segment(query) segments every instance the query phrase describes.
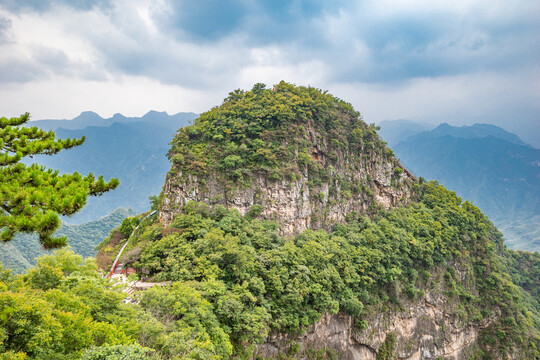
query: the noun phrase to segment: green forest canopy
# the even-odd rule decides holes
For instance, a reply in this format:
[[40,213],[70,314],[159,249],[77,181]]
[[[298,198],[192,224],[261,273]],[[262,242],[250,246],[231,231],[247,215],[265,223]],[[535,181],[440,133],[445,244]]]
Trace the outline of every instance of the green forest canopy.
[[[176,175],[181,168],[183,177],[192,174],[203,177],[215,170],[228,181],[248,183],[253,172],[267,173],[270,179],[279,180],[286,178],[293,179],[300,175],[299,168],[310,162],[313,145],[309,140],[308,127],[327,134],[330,150],[343,148],[359,154],[380,153],[388,158],[394,155],[377,134],[375,125],[366,125],[359,113],[348,103],[316,88],[291,85],[282,81],[272,89],[266,89],[265,84],[256,84],[251,91],[238,90],[231,92],[221,105],[201,114],[191,126],[179,129],[171,144],[171,148],[168,155],[173,164],[172,172]],[[310,171],[316,176],[317,169],[310,166]],[[329,155],[335,152],[329,150]]]
[[[428,291],[442,291],[455,310],[452,315],[464,321],[479,324],[490,318],[492,323],[481,332],[478,353],[497,358],[516,349],[523,350],[528,359],[538,356],[539,300],[537,291],[524,292],[514,285],[507,272],[522,286],[534,290],[535,272],[540,266],[539,253],[526,255],[527,261],[521,261],[522,254],[505,250],[498,232],[479,210],[436,183],[420,185],[421,202],[390,211],[381,210],[373,219],[351,214],[346,224],[338,225],[332,232],[308,230],[293,238],[280,238],[273,222],[239,214],[220,206],[213,208],[201,203],[189,203],[170,228],[165,229],[157,222],[145,221],[140,224],[140,232],[131,239],[132,247],[141,249],[140,258],[131,263],[159,280],[175,280],[170,287],[157,287],[140,294],[140,304],[123,304],[125,295],[108,280],[102,279],[93,259],[84,259],[65,248],[37,260],[37,265],[25,274],[14,277],[5,269],[0,272],[0,359],[100,359],[113,353],[121,359],[164,359],[175,358],[212,359],[243,358],[253,351],[253,345],[263,340],[270,330],[301,332],[319,319],[323,312],[344,312],[355,316],[355,326],[360,331],[370,325],[365,320],[372,313],[399,310]],[[468,270],[466,278],[461,280],[453,266]]]

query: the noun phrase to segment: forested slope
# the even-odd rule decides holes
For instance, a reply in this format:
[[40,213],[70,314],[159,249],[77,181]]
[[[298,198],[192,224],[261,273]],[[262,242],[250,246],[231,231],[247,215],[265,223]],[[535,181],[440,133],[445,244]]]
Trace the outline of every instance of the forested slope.
[[[85,257],[92,257],[96,255],[95,247],[107,236],[112,229],[119,226],[126,217],[136,214],[132,209],[116,209],[114,212],[98,220],[76,225],[63,223],[60,229],[56,232],[56,236],[67,236],[69,245],[74,252]],[[37,234],[17,234],[11,242],[0,244],[0,261],[7,268],[18,274],[24,272],[32,266],[36,264],[35,259],[46,254],[51,254],[52,250],[45,250],[39,242]]]

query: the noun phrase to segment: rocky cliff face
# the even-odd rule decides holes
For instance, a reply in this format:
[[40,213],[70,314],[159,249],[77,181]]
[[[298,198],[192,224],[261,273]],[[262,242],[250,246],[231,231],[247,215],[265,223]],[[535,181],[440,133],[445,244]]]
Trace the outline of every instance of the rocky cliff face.
[[460,320],[455,314],[455,308],[441,293],[430,292],[415,302],[406,304],[406,311],[379,313],[366,318],[367,328],[361,329],[355,327],[353,318],[345,313],[332,316],[325,314],[318,323],[311,327],[306,333],[299,336],[284,334],[272,334],[265,343],[258,346],[256,355],[265,358],[276,358],[281,354],[291,354],[291,346],[298,346],[299,358],[306,358],[307,349],[328,349],[340,359],[351,360],[375,360],[384,347],[392,359],[422,360],[466,360],[472,358],[477,345],[479,331],[491,323],[492,319],[487,319],[481,324],[474,325]]
[[[281,227],[281,233],[287,235],[301,232],[306,229],[330,228],[333,224],[344,221],[347,214],[352,212],[372,213],[381,208],[387,209],[407,202],[411,195],[411,185],[413,180],[404,172],[400,171],[399,164],[394,158],[371,152],[368,156],[329,146],[326,136],[314,128],[310,128],[306,133],[312,146],[308,163],[300,166],[293,176],[280,180],[271,179],[266,173],[254,172],[250,175],[249,183],[232,186],[224,186],[222,176],[218,170],[203,177],[192,175],[183,176],[182,169],[177,173],[168,176],[163,190],[164,198],[160,214],[162,223],[168,225],[172,220],[176,211],[190,201],[201,201],[211,205],[220,204],[230,208],[236,208],[244,216],[253,205],[259,204],[263,207],[261,215],[265,218],[277,220]],[[320,177],[321,168],[328,175]],[[315,173],[310,170],[318,166],[319,172]]]

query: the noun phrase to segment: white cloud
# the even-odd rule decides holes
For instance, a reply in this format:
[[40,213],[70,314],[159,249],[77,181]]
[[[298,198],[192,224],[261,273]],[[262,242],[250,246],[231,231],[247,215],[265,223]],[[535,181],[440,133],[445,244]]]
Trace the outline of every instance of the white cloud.
[[426,121],[434,123],[444,121],[456,124],[467,124],[490,113],[495,109],[510,107],[517,103],[526,104],[536,104],[536,109],[540,111],[538,87],[529,81],[531,74],[524,71],[511,74],[483,73],[433,78],[423,78],[415,79],[396,85],[365,84],[359,83],[345,83],[331,84],[330,88],[334,94],[352,103],[363,115],[366,122],[377,122],[390,119],[409,119]]
[[150,110],[166,111],[170,114],[186,111],[200,112],[205,111],[221,101],[227,93],[216,91],[186,89],[175,85],[165,85],[157,81],[143,77],[126,76],[105,82],[89,81],[56,76],[51,79],[22,84],[10,84],[0,87],[0,97],[2,101],[2,116],[10,117],[29,112],[33,119],[72,119],[84,111],[91,110],[106,118],[118,112],[128,116],[141,116]]
[[[269,86],[282,80],[325,89],[354,105],[370,123],[393,118],[464,120],[479,118],[496,108],[503,115],[522,105],[540,113],[539,71],[540,41],[534,30],[540,30],[540,5],[538,1],[521,0],[514,2],[486,0],[473,1],[387,0],[347,3],[340,9],[317,11],[310,17],[300,11],[287,13],[284,20],[275,14],[249,13],[249,18],[227,25],[226,35],[194,42],[181,25],[172,33],[159,22],[173,13],[168,1],[118,0],[106,8],[86,6],[81,11],[69,5],[44,6],[42,10],[12,13],[0,6],[1,29],[0,56],[0,115],[14,116],[29,111],[35,118],[71,118],[88,109],[107,117],[117,112],[138,117],[152,109],[173,113],[183,111],[202,112],[220,103],[230,90],[250,87],[257,82],[265,82]],[[262,9],[254,4],[250,9]]]
[[270,86],[278,83],[282,80],[300,85],[319,87],[323,84],[326,73],[326,67],[322,62],[315,60],[302,62],[297,64],[256,65],[244,67],[239,76],[239,80],[240,87],[250,89],[254,83],[262,82]]

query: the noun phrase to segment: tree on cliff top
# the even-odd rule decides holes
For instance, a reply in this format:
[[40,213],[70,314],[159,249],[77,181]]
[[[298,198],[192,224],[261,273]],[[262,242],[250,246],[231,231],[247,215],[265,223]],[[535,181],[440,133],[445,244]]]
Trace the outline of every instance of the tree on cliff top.
[[54,232],[60,227],[60,220],[58,214],[65,215],[72,215],[84,206],[88,195],[98,196],[118,186],[120,181],[113,178],[109,182],[105,182],[102,175],[97,178],[91,173],[84,177],[77,173],[60,175],[59,172],[37,164],[28,166],[20,162],[22,158],[39,154],[52,155],[62,150],[81,145],[86,139],[55,139],[54,131],[44,131],[35,127],[23,127],[29,120],[29,113],[10,119],[4,117],[0,118],[0,238],[4,242],[10,241],[17,232],[35,232],[39,234],[40,241],[45,248],[56,248],[64,246],[67,241],[66,237],[53,237]]

